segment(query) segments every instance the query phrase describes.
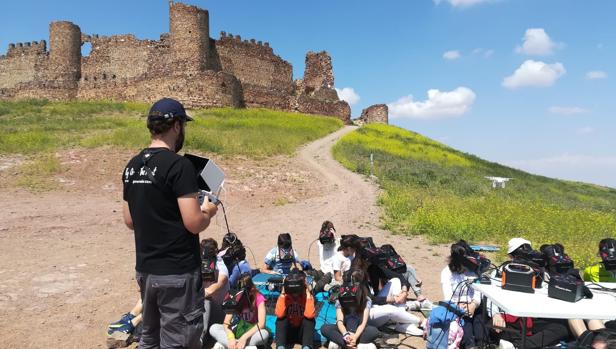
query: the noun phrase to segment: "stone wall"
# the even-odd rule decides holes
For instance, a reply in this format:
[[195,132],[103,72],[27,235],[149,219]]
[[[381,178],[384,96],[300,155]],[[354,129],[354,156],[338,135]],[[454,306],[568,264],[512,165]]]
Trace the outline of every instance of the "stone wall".
[[45,66],[47,62],[46,41],[39,42],[17,43],[10,43],[6,56],[0,56],[0,89],[8,89],[13,88],[20,84],[33,81],[38,78],[37,74],[45,70]]
[[242,107],[241,85],[234,76],[224,72],[204,71],[191,76],[157,77],[130,79],[97,79],[81,80],[77,98],[84,100],[91,100],[110,99],[118,101],[141,101],[150,103],[164,97],[178,98],[188,108],[219,107]]
[[[339,100],[334,85],[331,57],[325,52],[307,53],[304,79],[294,81],[292,65],[276,54],[269,44],[254,39],[248,40],[222,32],[219,41],[209,38],[209,12],[197,7],[169,1],[169,33],[162,34],[159,40],[141,40],[130,34],[109,36],[90,35],[82,32],[79,26],[69,22],[52,22],[49,27],[50,43],[48,51],[45,41],[9,45],[8,53],[0,58],[0,99],[43,98],[54,100],[82,99],[87,100],[108,99],[122,101],[135,101],[152,102],[164,96],[177,98],[190,108],[221,107],[260,107],[322,115],[337,116],[346,122],[350,121],[350,109],[347,103]],[[89,42],[93,47],[87,56],[81,57],[81,45]]]
[[317,90],[323,88],[333,88],[334,84],[333,68],[331,58],[327,52],[323,51],[318,53],[312,52],[307,52],[305,62],[304,80],[303,78],[304,85],[307,90]]
[[300,95],[297,99],[295,111],[303,113],[330,116],[335,116],[342,120],[346,123],[350,123],[350,116],[351,112],[349,104],[343,101],[338,101],[334,102],[321,100],[304,95]]
[[292,65],[275,54],[267,42],[256,41],[255,39],[243,40],[238,36],[221,32],[220,39],[215,42],[215,58],[220,69],[236,76],[241,81],[244,98],[244,102],[247,107],[265,107],[285,110],[289,110],[289,98],[293,92]]
[[384,104],[376,104],[362,110],[360,118],[358,119],[359,123],[367,124],[370,123],[381,123],[388,124],[388,106]]
[[91,43],[92,47],[89,55],[82,57],[81,78],[82,80],[129,79],[140,77],[152,70],[151,63],[162,59],[165,55],[157,55],[161,50],[157,48],[156,42],[147,40],[144,41],[136,39],[133,35],[120,35],[108,37],[85,36],[82,41]]

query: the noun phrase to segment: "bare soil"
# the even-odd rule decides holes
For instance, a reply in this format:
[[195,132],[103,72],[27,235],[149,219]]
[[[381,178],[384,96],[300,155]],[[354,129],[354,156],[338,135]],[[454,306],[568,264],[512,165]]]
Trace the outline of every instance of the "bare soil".
[[[132,152],[111,148],[68,150],[57,154],[63,166],[62,172],[54,178],[60,189],[48,192],[36,193],[12,186],[21,158],[1,158],[0,175],[0,336],[3,348],[105,348],[106,326],[131,308],[139,297],[134,275],[134,239],[121,220],[121,173]],[[380,190],[371,180],[345,169],[331,157],[331,146],[343,135],[351,131],[353,127],[346,127],[340,131],[302,147],[294,157],[279,157],[257,160],[236,157],[217,160],[227,174],[226,190],[223,196],[231,228],[253,252],[258,266],[268,250],[275,245],[277,233],[288,231],[292,233],[295,246],[302,258],[306,258],[310,244],[317,238],[321,222],[327,219],[333,221],[339,234],[355,233],[361,236],[373,236],[376,243],[392,243],[408,263],[415,266],[424,282],[425,293],[432,299],[440,299],[439,274],[445,264],[446,246],[429,245],[422,237],[395,236],[380,228],[381,209],[375,203]],[[220,210],[215,222],[200,238],[213,237],[220,241],[225,232],[223,216]],[[318,250],[314,244],[309,257],[314,265],[318,265]],[[419,348],[425,347],[420,339],[411,339],[404,343]],[[255,263],[249,252],[249,262]]]

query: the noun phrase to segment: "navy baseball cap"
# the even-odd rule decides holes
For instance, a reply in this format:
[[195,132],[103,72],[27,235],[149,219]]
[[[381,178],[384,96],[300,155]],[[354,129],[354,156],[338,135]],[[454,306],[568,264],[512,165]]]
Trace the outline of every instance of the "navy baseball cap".
[[169,98],[163,98],[153,104],[149,111],[148,116],[148,120],[169,119],[176,118],[176,117],[185,121],[192,121],[193,119],[187,114],[183,105],[179,101]]

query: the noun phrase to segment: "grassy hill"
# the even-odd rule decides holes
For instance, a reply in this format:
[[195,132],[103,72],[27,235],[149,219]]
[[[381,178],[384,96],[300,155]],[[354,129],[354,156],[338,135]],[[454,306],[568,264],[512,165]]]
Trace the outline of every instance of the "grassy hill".
[[[92,102],[52,102],[41,100],[10,102],[0,101],[0,155],[24,155],[28,161],[20,167],[21,179],[17,184],[25,187],[40,186],[34,189],[46,189],[44,178],[60,171],[59,159],[53,154],[58,150],[76,147],[93,148],[103,146],[115,146],[131,150],[147,146],[149,139],[145,117],[149,105],[136,103]],[[342,127],[342,122],[335,118],[282,112],[263,109],[222,109],[195,110],[191,114],[195,120],[187,125],[186,150],[232,156],[237,155],[259,158],[284,154],[291,154],[301,145],[324,136]]]
[[[458,151],[413,132],[387,125],[367,125],[341,139],[334,149],[334,155],[345,167],[360,173],[369,174],[370,168],[369,156],[373,152],[375,160],[375,174],[384,190],[380,202],[385,209],[384,225],[397,234],[425,234],[432,242],[450,243],[461,237],[469,241],[491,243],[504,246],[510,237],[521,236],[533,242],[536,248],[545,243],[562,242],[579,266],[592,264],[598,260],[596,256],[598,241],[602,238],[616,235],[616,190],[589,184],[558,180],[532,174],[483,160],[475,156]],[[514,177],[504,190],[494,190],[484,176]]]
[[[49,152],[65,147],[94,147],[106,145],[113,145],[131,148],[139,148],[148,144],[149,138],[144,118],[149,105],[136,103],[92,102],[70,102],[64,103],[39,100],[7,102],[0,101],[0,154],[32,154]],[[228,155],[243,155],[253,157],[260,157],[293,153],[298,146],[321,137],[342,127],[342,122],[335,118],[282,112],[263,109],[240,109],[223,108],[217,109],[198,110],[191,113],[195,121],[188,124],[186,145],[188,149]]]

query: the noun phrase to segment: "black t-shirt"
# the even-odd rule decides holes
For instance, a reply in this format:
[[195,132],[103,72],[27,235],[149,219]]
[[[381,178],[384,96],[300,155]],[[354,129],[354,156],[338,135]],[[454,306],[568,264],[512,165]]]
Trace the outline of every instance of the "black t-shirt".
[[[160,275],[181,274],[191,272],[200,267],[199,237],[186,229],[183,223],[177,200],[177,198],[198,191],[197,176],[193,165],[189,160],[165,148],[147,148],[130,160],[125,169],[122,178],[124,184],[123,197],[128,203],[134,227],[136,250],[136,270],[140,272]],[[146,164],[151,170],[156,183],[152,183],[144,167],[143,159],[146,152],[150,154]]]

